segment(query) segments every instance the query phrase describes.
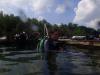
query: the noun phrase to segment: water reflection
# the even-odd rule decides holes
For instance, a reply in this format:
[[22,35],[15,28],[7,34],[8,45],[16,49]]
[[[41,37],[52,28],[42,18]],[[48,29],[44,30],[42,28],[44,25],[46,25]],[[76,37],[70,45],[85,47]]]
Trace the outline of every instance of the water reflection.
[[[51,53],[47,54],[46,59],[41,59],[41,54],[39,53],[37,53],[33,50],[27,50],[15,51],[15,46],[13,51],[13,48],[9,47],[7,48],[11,49],[10,51],[6,49],[4,54],[3,52],[2,54],[2,51],[0,51],[0,75],[96,75],[94,74],[100,75],[100,51],[98,50],[91,51],[91,50],[80,49],[71,47],[68,47],[65,51],[61,52],[59,52]],[[1,47],[0,50],[1,50],[5,49]]]
[[46,59],[45,59],[47,63],[47,67],[49,71],[49,75],[55,75],[57,71],[57,61],[56,63],[57,52],[48,52],[46,56]]

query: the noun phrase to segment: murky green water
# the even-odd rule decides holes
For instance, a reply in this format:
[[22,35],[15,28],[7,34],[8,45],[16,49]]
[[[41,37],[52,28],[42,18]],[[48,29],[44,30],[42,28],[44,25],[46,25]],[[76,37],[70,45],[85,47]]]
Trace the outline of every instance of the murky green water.
[[[41,58],[41,54],[36,52],[35,50],[25,50],[19,49],[21,50],[16,51],[16,47],[0,47],[0,75],[50,75],[50,69],[48,67],[47,61],[45,59]],[[56,62],[55,64],[57,65],[57,69],[53,71],[57,75],[97,75],[95,74],[100,75],[100,51],[98,50],[88,50],[80,49],[72,47],[67,47],[67,49],[65,51],[57,52]],[[53,66],[52,66],[50,67],[55,67]]]

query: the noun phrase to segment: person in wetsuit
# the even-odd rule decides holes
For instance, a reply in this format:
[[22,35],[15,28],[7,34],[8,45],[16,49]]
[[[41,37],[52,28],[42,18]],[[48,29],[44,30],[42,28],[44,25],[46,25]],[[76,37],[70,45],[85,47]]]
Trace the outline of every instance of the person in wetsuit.
[[49,74],[51,75],[55,75],[55,73],[57,70],[56,59],[57,55],[57,51],[61,50],[60,49],[58,42],[59,34],[59,32],[57,31],[50,31],[49,33],[49,37],[45,43],[44,44],[45,46],[44,47],[46,54],[46,59],[49,71]]

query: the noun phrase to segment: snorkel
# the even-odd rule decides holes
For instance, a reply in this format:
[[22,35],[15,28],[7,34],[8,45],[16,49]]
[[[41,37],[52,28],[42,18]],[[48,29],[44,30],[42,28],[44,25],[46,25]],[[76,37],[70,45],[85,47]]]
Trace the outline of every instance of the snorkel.
[[44,34],[43,38],[40,39],[40,41],[37,46],[37,52],[41,53],[45,52],[44,48],[44,44],[47,38],[49,38],[48,30],[46,24],[44,24]]

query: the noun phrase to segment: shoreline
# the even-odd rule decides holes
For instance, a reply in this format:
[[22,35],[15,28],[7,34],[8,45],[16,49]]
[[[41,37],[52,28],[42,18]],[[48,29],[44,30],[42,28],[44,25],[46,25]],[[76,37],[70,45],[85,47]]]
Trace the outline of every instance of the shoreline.
[[100,41],[96,40],[76,40],[64,39],[60,39],[58,40],[63,42],[67,44],[65,45],[73,46],[83,49],[96,50],[100,50]]

